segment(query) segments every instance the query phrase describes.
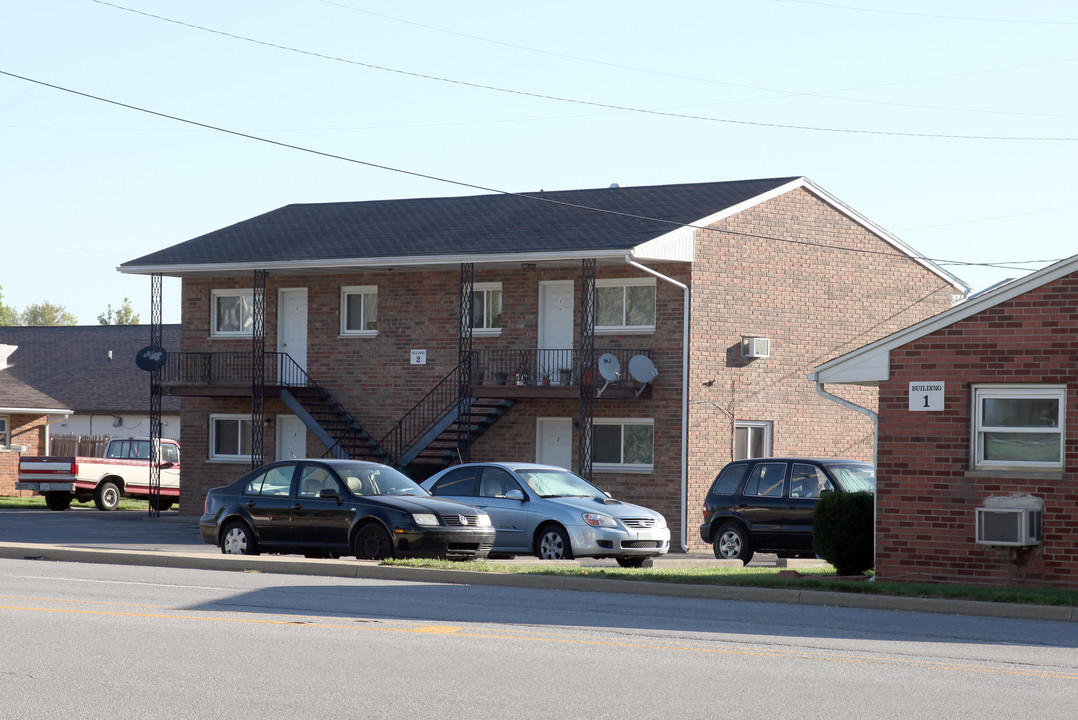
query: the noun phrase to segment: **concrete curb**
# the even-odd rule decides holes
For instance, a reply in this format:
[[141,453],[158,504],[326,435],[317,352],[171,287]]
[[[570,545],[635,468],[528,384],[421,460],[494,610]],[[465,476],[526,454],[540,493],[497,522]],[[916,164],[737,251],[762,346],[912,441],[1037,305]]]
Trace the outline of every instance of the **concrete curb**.
[[196,569],[437,583],[614,593],[749,602],[761,602],[966,615],[1015,619],[1078,622],[1078,608],[1066,606],[1045,606],[958,600],[885,596],[825,591],[682,584],[568,576],[535,575],[383,566],[371,561],[309,559],[285,556],[240,556],[56,546],[43,544],[0,543],[0,558]]

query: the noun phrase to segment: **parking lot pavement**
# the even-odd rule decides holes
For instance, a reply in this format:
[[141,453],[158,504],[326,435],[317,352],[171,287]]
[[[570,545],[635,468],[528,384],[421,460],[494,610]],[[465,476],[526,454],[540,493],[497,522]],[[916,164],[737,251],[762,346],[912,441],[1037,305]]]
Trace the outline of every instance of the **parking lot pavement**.
[[[111,512],[102,512],[93,507],[76,507],[60,512],[45,510],[0,510],[0,543],[42,544],[73,548],[147,551],[151,552],[220,555],[219,548],[203,542],[198,527],[198,517],[167,511],[154,518],[145,511],[123,510]],[[741,566],[740,561],[720,561],[710,552],[695,551],[687,553],[673,552],[655,559],[653,567]],[[801,567],[826,565],[820,560],[782,560],[773,555],[755,556],[750,566],[775,567]],[[618,566],[614,559],[583,558],[566,564],[584,566]],[[495,560],[491,562],[516,564],[549,563],[530,556],[519,555],[511,560]]]

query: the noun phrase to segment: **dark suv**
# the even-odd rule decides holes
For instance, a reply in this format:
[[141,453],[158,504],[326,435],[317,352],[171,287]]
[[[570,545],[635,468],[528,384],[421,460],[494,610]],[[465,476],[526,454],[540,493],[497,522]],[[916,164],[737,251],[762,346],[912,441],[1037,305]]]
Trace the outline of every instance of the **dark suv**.
[[875,492],[875,469],[870,463],[847,459],[757,458],[732,462],[721,470],[706,496],[700,533],[703,541],[712,544],[716,558],[741,560],[747,565],[755,552],[773,552],[782,557],[814,557],[812,530],[814,509],[822,492]]

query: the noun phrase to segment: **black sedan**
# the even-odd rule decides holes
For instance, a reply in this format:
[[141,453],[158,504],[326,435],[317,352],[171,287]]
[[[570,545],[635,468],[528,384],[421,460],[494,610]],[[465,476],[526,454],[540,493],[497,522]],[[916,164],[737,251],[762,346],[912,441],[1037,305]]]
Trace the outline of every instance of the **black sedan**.
[[813,547],[812,529],[815,507],[823,492],[875,492],[875,471],[871,464],[855,460],[804,458],[758,458],[729,463],[720,471],[705,499],[700,533],[702,541],[712,544],[716,558],[749,562],[755,552],[775,552],[781,557],[813,557],[816,553]]
[[358,559],[376,560],[395,557],[432,557],[456,559],[479,559],[488,556],[496,535],[487,513],[457,502],[433,498],[427,491],[393,468],[370,462],[328,459],[298,459],[271,463],[250,472],[225,487],[209,489],[199,527],[204,541],[219,546],[225,554],[297,553],[312,557],[335,557],[354,554]]

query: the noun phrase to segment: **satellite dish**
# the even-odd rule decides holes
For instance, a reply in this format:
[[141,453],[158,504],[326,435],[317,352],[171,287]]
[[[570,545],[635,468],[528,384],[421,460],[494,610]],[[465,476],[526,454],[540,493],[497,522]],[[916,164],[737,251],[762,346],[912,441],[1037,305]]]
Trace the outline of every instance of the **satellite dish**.
[[601,396],[603,392],[610,383],[620,379],[621,373],[620,363],[616,356],[610,353],[605,353],[598,359],[598,369],[600,374],[606,382],[602,388],[597,393],[597,397]]
[[635,381],[642,383],[641,388],[637,391],[636,395],[638,398],[645,388],[659,374],[651,360],[647,356],[641,355],[635,355],[630,360],[628,365],[630,374]]
[[139,350],[135,358],[135,362],[137,367],[145,371],[151,372],[161,369],[167,361],[168,353],[163,347],[151,345]]

